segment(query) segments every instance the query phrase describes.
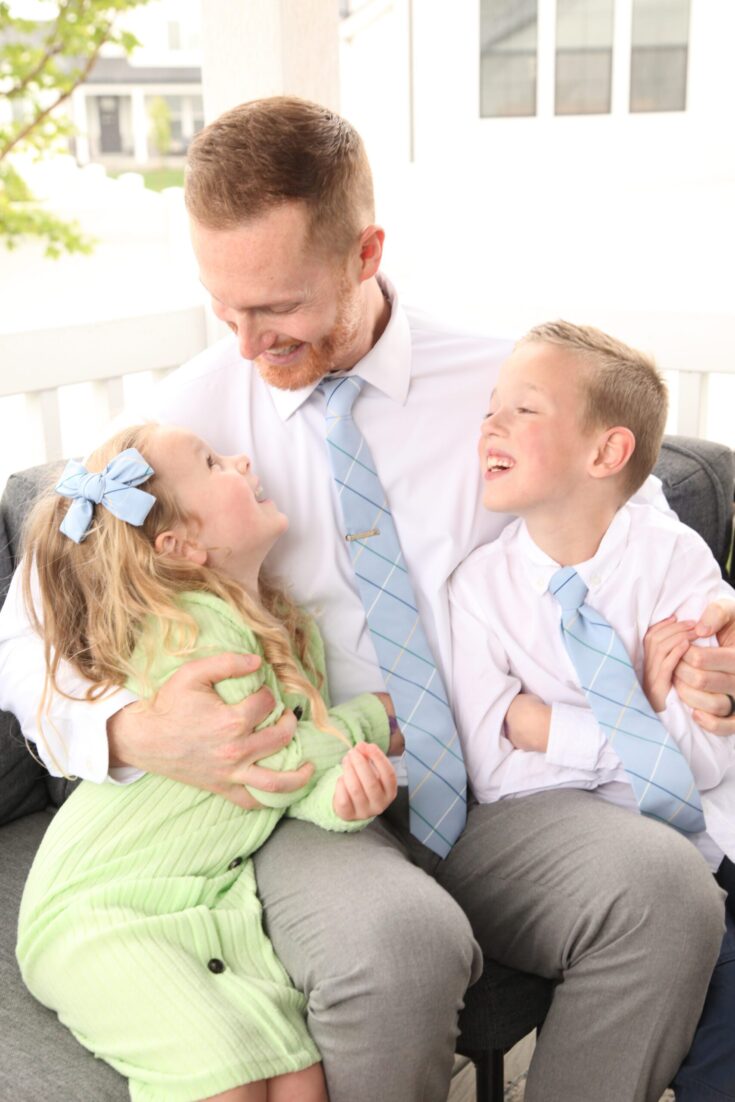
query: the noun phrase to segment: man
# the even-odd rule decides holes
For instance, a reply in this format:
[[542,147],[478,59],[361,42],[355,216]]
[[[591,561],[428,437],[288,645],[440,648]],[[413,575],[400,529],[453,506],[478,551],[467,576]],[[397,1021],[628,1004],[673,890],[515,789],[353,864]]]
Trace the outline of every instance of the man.
[[[476,939],[489,956],[560,981],[528,1078],[527,1102],[613,1102],[657,1099],[688,1049],[724,928],[721,897],[698,854],[644,820],[575,793],[559,792],[469,809],[467,827],[444,861],[407,832],[404,800],[361,835],[345,839],[296,823],[283,824],[256,857],[267,931],[293,980],[309,997],[309,1026],[322,1052],[331,1102],[441,1102],[448,1093],[458,1009],[465,986],[480,970]],[[508,344],[459,334],[401,308],[391,285],[379,276],[384,233],[374,222],[370,172],[360,138],[345,121],[312,103],[279,97],[244,105],[224,115],[196,138],[190,151],[186,195],[201,280],[233,335],[164,381],[148,414],[194,429],[220,451],[252,454],[265,490],[290,517],[289,533],[270,565],[316,615],[325,638],[332,696],[385,687],[356,585],[324,439],[325,396],[315,388],[323,376],[344,371],[365,381],[353,417],[372,454],[395,521],[424,630],[446,683],[450,668],[446,583],[451,571],[474,547],[495,537],[503,521],[482,513],[471,439]],[[146,717],[126,709],[127,695],[96,705],[58,700],[38,745],[45,757],[91,779],[133,780],[140,770],[158,772],[226,795],[248,807],[244,784],[276,789],[303,783],[305,773],[273,776],[256,763],[291,737],[292,720],[252,735],[271,705],[264,693],[229,709],[212,693],[211,683],[252,669],[248,656],[224,656],[192,664],[171,679]],[[684,700],[709,710],[711,729],[730,734],[735,723],[724,719],[735,684],[734,648],[693,655],[677,680]],[[33,736],[40,669],[38,641],[19,629],[1,652],[5,700]],[[727,609],[708,609],[707,622],[727,629]],[[18,605],[11,600],[3,621],[10,626]]]

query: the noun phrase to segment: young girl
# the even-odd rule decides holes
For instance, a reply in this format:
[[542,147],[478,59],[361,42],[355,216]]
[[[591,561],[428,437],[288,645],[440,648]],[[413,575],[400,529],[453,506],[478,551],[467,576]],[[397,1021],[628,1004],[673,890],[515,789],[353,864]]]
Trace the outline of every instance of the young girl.
[[22,899],[17,952],[23,978],[34,995],[53,1010],[83,1045],[128,1077],[135,1102],[191,1102],[213,1098],[226,1102],[327,1102],[319,1053],[305,1027],[305,998],[292,985],[265,934],[250,855],[266,840],[284,813],[339,831],[358,830],[390,803],[396,792],[395,774],[383,751],[399,740],[389,696],[368,693],[329,710],[321,639],[314,625],[260,572],[265,555],[287,526],[287,519],[264,494],[246,456],[219,457],[191,432],[149,424],[124,431],[93,455],[87,469],[70,462],[57,488],[35,507],[28,529],[24,582],[25,599],[45,640],[49,688],[58,686],[59,664],[70,661],[91,683],[90,698],[124,685],[147,698],[185,661],[224,651],[259,654],[263,660],[256,674],[219,683],[217,690],[226,703],[235,703],[266,684],[277,702],[264,727],[290,707],[300,717],[293,742],[261,764],[285,771],[310,760],[316,766],[311,782],[295,793],[251,792],[263,806],[248,812],[217,795],[150,774],[129,785],[81,783],[55,816],[35,859]]

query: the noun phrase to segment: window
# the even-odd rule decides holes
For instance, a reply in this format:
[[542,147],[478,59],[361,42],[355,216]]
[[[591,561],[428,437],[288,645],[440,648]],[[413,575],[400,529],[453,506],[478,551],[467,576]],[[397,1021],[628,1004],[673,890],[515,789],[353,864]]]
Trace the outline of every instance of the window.
[[537,0],[481,0],[480,17],[481,66],[480,71],[480,112],[483,117],[536,115],[537,43]]
[[689,18],[690,0],[633,0],[630,106],[631,112],[684,110],[686,106]]
[[609,113],[611,105],[612,47],[613,35],[613,0],[558,0],[556,22],[556,60],[555,113],[559,115]]

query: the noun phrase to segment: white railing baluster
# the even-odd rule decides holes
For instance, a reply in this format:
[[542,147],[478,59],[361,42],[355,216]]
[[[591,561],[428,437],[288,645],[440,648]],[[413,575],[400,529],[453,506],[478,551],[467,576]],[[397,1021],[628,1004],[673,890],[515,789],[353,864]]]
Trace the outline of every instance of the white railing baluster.
[[105,424],[118,414],[123,408],[124,404],[123,381],[121,377],[95,381],[90,384],[92,388],[96,413],[96,418],[99,424]]
[[40,428],[43,444],[43,459],[49,462],[63,457],[60,413],[58,398],[58,391],[54,389],[45,389],[25,394],[31,422],[35,422]]
[[676,427],[677,433],[692,437],[699,437],[705,435],[707,420],[708,377],[706,373],[699,372],[679,371],[678,376],[678,403]]

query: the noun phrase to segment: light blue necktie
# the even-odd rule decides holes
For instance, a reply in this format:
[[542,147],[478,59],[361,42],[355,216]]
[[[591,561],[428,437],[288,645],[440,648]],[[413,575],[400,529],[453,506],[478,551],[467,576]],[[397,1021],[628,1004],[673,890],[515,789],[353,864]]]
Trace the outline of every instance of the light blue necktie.
[[375,649],[405,737],[411,833],[440,856],[445,857],[463,829],[466,819],[466,774],[460,746],[445,691],[422,628],[413,591],[388,504],[368,448],[352,417],[352,404],[365,383],[358,375],[322,381],[319,388],[327,399],[326,432],[331,463],[341,505],[352,562]]
[[602,615],[585,603],[587,586],[572,567],[565,567],[554,573],[549,588],[562,608],[561,629],[563,638],[591,710],[624,766],[642,813],[665,822],[686,834],[704,831],[705,825],[700,798],[689,765],[650,705],[641,687],[624,646],[615,631]]

